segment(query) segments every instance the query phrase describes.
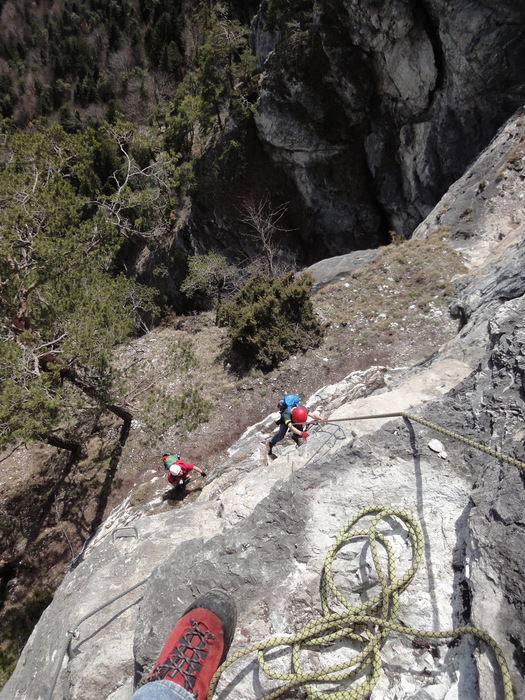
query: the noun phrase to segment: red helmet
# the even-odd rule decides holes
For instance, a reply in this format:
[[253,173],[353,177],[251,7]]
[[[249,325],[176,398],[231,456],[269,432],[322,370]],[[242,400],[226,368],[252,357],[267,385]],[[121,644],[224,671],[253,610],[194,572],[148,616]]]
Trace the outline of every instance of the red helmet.
[[307,420],[308,414],[307,410],[304,407],[300,406],[292,409],[291,414],[292,422],[297,423],[303,423]]

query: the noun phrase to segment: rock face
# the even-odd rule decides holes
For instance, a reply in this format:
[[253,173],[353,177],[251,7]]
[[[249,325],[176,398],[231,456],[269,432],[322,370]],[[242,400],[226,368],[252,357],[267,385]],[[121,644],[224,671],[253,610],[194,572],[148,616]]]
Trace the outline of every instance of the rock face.
[[[524,520],[525,477],[524,464],[525,280],[516,272],[524,267],[523,199],[513,199],[523,186],[523,170],[515,164],[507,176],[508,210],[519,211],[507,231],[500,160],[525,131],[518,114],[447,196],[448,226],[459,229],[462,219],[452,213],[481,168],[493,197],[478,200],[478,225],[472,224],[469,237],[452,238],[470,262],[470,273],[458,282],[456,308],[463,309],[464,325],[457,338],[422,366],[398,370],[385,387],[387,367],[374,367],[319,390],[308,402],[330,418],[330,424],[313,426],[307,443],[298,450],[287,441],[278,444],[276,461],[269,462],[261,443],[274,428],[273,415],[250,429],[230,450],[230,459],[213,472],[199,499],[176,510],[162,508],[162,485],[157,500],[139,509],[124,501],[90,542],[76,568],[69,572],[33,633],[9,682],[0,695],[3,700],[38,700],[48,697],[56,677],[55,696],[74,700],[128,700],[136,683],[150,668],[178,616],[196,596],[216,586],[230,592],[237,601],[239,617],[232,652],[273,635],[291,635],[322,614],[319,588],[326,556],[342,526],[362,509],[384,506],[408,513],[421,529],[422,559],[408,588],[400,595],[399,625],[420,631],[414,636],[391,632],[381,650],[382,669],[371,699],[392,700],[401,697],[474,700],[502,697],[501,679],[490,648],[468,635],[457,638],[425,637],[424,631],[444,631],[470,624],[490,634],[506,656],[515,697],[525,697]],[[344,544],[333,567],[335,584],[352,606],[362,605],[378,593],[379,583],[367,542],[358,537]],[[260,697],[277,684],[261,672],[252,653],[226,671],[217,695],[235,700]],[[409,539],[401,522],[393,515],[382,521],[383,537],[391,542],[399,577],[411,566]],[[440,204],[417,234],[422,236],[438,224]],[[283,671],[289,656],[275,652],[271,664]],[[332,651],[339,661],[354,653],[340,643]],[[489,225],[495,202],[500,202],[499,227]],[[511,463],[481,450],[479,445],[509,456]],[[445,434],[417,421],[426,420],[449,431]],[[413,418],[383,416],[407,411]],[[457,441],[450,431],[469,441]],[[300,697],[295,690],[285,697]],[[331,599],[332,610],[341,605]]]
[[[385,226],[408,236],[450,184],[459,177],[504,120],[523,102],[523,80],[525,9],[521,2],[492,3],[396,0],[385,7],[383,3],[355,0],[329,0],[317,4],[311,24],[275,44],[274,51],[268,55],[256,119],[259,135],[274,160],[290,175],[311,217],[312,227],[324,240],[332,256],[356,248],[372,247],[384,240]],[[259,53],[267,54],[266,34],[262,33]]]
[[[262,169],[258,146],[267,153],[275,171],[258,185],[266,188],[274,202],[290,202],[289,228],[301,231],[294,237],[303,262],[310,264],[320,259],[387,243],[390,229],[408,237],[446,190],[457,179],[504,122],[525,100],[525,6],[521,0],[507,0],[503,3],[459,0],[395,0],[389,4],[368,0],[325,0],[319,3],[295,3],[291,16],[284,16],[278,32],[268,20],[268,3],[262,3],[252,22],[254,48],[262,70],[260,98],[255,106],[256,137],[249,144],[251,168]],[[196,250],[227,246],[226,203],[218,200],[195,212],[188,227]],[[211,230],[221,231],[213,244]],[[238,193],[240,197],[253,196],[254,191]],[[280,8],[291,3],[272,3]],[[239,221],[230,230],[239,230]]]
[[[376,0],[325,0],[318,2],[232,2],[238,18],[247,23],[250,16],[251,42],[260,67],[260,91],[249,124],[229,125],[222,134],[223,142],[206,154],[205,171],[210,174],[224,158],[223,144],[236,144],[242,154],[237,169],[243,175],[233,182],[220,177],[191,200],[174,230],[167,278],[161,279],[153,273],[156,267],[166,265],[165,255],[142,247],[129,252],[125,264],[147,283],[153,284],[180,310],[188,302],[177,289],[187,272],[186,256],[216,251],[240,265],[260,254],[252,227],[243,219],[243,203],[267,200],[273,208],[286,207],[275,245],[283,248],[283,262],[295,257],[299,266],[311,265],[323,259],[390,243],[391,231],[408,238],[448,188],[460,176],[505,121],[525,102],[525,4],[520,0],[506,0],[500,3],[484,0],[394,0],[387,5]],[[285,13],[275,25],[269,12]]]

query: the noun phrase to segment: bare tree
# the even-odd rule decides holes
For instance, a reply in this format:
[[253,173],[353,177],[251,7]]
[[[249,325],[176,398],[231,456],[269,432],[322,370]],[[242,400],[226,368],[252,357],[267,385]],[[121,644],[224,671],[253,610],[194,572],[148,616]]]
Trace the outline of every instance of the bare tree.
[[291,256],[287,256],[278,241],[280,234],[292,231],[280,223],[288,208],[288,202],[272,207],[268,194],[258,200],[250,199],[244,201],[241,208],[242,217],[241,221],[251,227],[254,232],[245,235],[259,243],[260,253],[255,260],[250,262],[250,266],[262,268],[262,272],[276,278],[293,267]]
[[157,153],[144,168],[138,165],[131,152],[131,146],[137,135],[132,128],[126,129],[127,124],[114,126],[106,126],[106,132],[117,145],[122,157],[122,166],[113,172],[110,178],[116,190],[106,197],[100,197],[94,202],[104,213],[107,220],[117,227],[120,234],[125,237],[135,233],[144,238],[160,236],[164,231],[162,226],[156,225],[148,231],[136,229],[133,220],[137,210],[154,209],[160,214],[165,208],[171,185],[170,181],[172,166],[166,153]]

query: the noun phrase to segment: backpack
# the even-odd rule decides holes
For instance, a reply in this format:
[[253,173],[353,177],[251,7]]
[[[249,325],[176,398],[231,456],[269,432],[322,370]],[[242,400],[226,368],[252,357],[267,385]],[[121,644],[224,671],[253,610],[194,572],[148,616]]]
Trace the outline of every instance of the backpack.
[[278,410],[281,415],[284,411],[300,404],[300,397],[296,394],[288,394],[279,401],[277,405]]
[[180,459],[180,454],[171,454],[170,453],[164,462],[164,466],[165,470],[169,470],[169,469],[176,461]]

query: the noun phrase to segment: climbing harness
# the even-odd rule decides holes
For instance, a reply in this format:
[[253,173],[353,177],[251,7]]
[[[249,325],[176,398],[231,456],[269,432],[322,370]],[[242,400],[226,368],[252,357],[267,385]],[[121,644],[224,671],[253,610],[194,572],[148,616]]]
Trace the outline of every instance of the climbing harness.
[[[367,697],[378,682],[381,671],[380,651],[389,633],[393,631],[419,638],[446,639],[469,634],[483,641],[492,650],[500,670],[505,700],[513,700],[513,694],[509,671],[502,651],[490,635],[470,625],[444,631],[428,631],[407,627],[398,620],[399,608],[399,595],[405,591],[414,577],[423,554],[423,538],[421,528],[412,516],[401,510],[384,506],[372,506],[363,509],[349,519],[339,532],[326,557],[320,585],[322,616],[306,624],[299,633],[286,636],[275,636],[242,649],[235,653],[221,665],[213,677],[208,691],[207,700],[212,699],[221,675],[229,666],[248,654],[256,652],[260,667],[269,678],[282,683],[259,700],[269,700],[279,697],[292,688],[302,685],[308,699],[355,700]],[[333,570],[334,560],[339,550],[351,541],[363,539],[367,542],[381,591],[359,606],[351,605],[335,584]],[[397,578],[394,549],[387,535],[392,533],[392,519],[401,524],[411,545],[412,562],[404,574]],[[343,662],[322,666],[322,656],[317,656],[314,670],[306,669],[301,657],[310,649],[324,649],[335,641],[339,650],[345,641],[349,658]],[[272,671],[265,657],[265,651],[291,646],[290,673]],[[335,691],[334,683],[350,683],[354,686]],[[363,527],[360,521],[371,517],[368,527]]]
[[401,417],[414,421],[443,434],[498,459],[525,471],[525,463],[500,452],[492,449],[432,422],[426,420],[406,412],[395,412],[391,413],[359,416],[330,420],[329,423],[359,420],[388,418]]

